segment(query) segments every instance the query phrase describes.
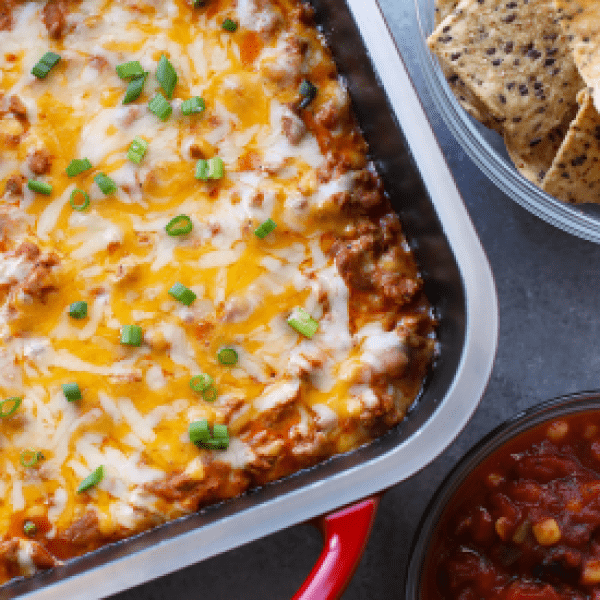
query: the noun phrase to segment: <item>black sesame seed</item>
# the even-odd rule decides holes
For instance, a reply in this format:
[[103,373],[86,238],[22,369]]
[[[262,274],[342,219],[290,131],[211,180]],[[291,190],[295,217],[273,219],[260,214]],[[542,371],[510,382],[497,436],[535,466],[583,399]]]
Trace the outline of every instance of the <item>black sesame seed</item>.
[[491,63],[493,66],[497,66],[501,64],[503,61],[503,59],[499,58],[492,60]]
[[575,167],[580,166],[585,163],[587,159],[587,155],[580,155],[571,160],[571,164]]

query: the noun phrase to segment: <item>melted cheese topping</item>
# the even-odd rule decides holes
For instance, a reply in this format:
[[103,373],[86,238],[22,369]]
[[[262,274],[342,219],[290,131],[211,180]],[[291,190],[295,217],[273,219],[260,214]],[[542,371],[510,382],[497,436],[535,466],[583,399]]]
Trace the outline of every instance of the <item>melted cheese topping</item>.
[[[352,192],[356,171],[341,169],[325,175],[333,147],[352,139],[352,126],[309,127],[289,105],[296,100],[299,80],[310,76],[319,86],[318,106],[348,100],[316,31],[290,19],[295,2],[216,1],[197,11],[181,0],[143,3],[83,0],[67,16],[63,38],[50,40],[37,2],[23,2],[14,8],[11,27],[0,32],[0,104],[4,109],[0,139],[0,180],[6,184],[16,174],[52,183],[51,196],[36,194],[24,186],[21,197],[5,192],[0,227],[9,231],[0,260],[1,323],[0,392],[24,398],[15,416],[0,421],[0,535],[9,540],[27,517],[39,524],[38,540],[51,549],[53,538],[73,539],[69,527],[90,512],[106,541],[195,508],[181,493],[163,494],[160,486],[176,473],[198,483],[226,473],[272,466],[286,443],[295,457],[323,455],[346,450],[371,436],[365,425],[370,409],[382,411],[381,390],[372,389],[364,368],[376,368],[390,350],[403,349],[406,339],[400,329],[382,329],[381,312],[361,314],[359,329],[350,306],[351,291],[329,252],[331,241],[350,229],[354,218],[339,211],[337,199]],[[148,100],[160,89],[154,71],[163,52],[179,74],[169,119],[161,121],[147,109]],[[228,424],[231,440],[228,450],[200,450],[187,440],[188,423],[199,419]],[[116,75],[116,64],[137,59],[149,73],[141,98],[128,106],[121,103],[127,84]],[[193,176],[196,158],[222,157],[226,174],[221,180],[199,181]],[[313,339],[303,338],[286,323],[295,307],[303,307],[320,325]],[[209,403],[189,388],[189,379],[203,371],[213,377],[219,396]],[[62,59],[44,80],[29,74],[33,66],[48,49],[58,53]],[[190,215],[194,228],[188,236],[171,237],[165,231],[167,221],[178,214]],[[120,328],[130,323],[143,327],[144,343],[138,348],[120,345]],[[421,384],[386,390],[402,414]],[[148,152],[139,166],[127,160],[127,148],[136,135],[148,140]],[[197,298],[188,308],[167,294],[176,281],[195,291]],[[102,464],[106,475],[99,485],[80,495],[75,491],[83,478]],[[207,108],[202,115],[182,116],[181,101],[196,95],[203,96]],[[69,197],[75,187],[89,192],[91,206],[81,213],[70,209]],[[64,171],[72,158],[88,158],[94,168],[70,179]],[[41,149],[51,158],[51,167],[40,176],[32,172],[31,156]],[[105,196],[92,179],[101,171],[117,182],[117,193]],[[23,468],[18,457],[26,449],[40,450],[45,458],[34,467]],[[88,317],[79,321],[68,316],[68,305],[78,299],[88,301]],[[219,364],[216,353],[223,347],[235,348],[240,359],[232,368]],[[60,384],[76,380],[84,398],[68,403]],[[261,241],[252,231],[268,217],[277,223],[276,230]],[[226,15],[241,24],[235,35],[220,28]],[[268,471],[267,480],[304,464],[300,462]],[[14,95],[25,105],[26,118],[9,108]],[[247,488],[249,478],[221,494],[227,496]],[[19,554],[29,573],[33,565],[25,546]],[[24,243],[33,244],[41,254],[23,252]],[[354,152],[361,161],[364,151],[357,141]]]

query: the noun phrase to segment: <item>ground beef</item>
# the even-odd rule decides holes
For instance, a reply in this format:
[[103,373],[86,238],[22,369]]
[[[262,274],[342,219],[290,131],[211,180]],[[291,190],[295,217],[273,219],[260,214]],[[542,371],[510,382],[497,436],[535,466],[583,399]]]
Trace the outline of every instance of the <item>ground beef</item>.
[[65,3],[61,0],[49,0],[44,7],[42,12],[43,16],[43,20],[46,27],[51,38],[57,39],[61,38],[67,25],[66,20],[67,9]]
[[34,151],[33,155],[30,155],[28,163],[30,168],[34,174],[39,175],[47,174],[50,170],[52,162],[52,157],[46,149],[42,148]]

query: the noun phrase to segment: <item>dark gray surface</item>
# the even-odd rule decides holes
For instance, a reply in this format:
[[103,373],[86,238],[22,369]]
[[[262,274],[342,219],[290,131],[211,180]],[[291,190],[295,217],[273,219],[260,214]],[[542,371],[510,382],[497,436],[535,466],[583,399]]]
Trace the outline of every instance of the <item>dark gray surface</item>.
[[[507,417],[540,400],[576,391],[600,388],[600,325],[597,316],[600,293],[600,246],[570,236],[532,216],[499,191],[479,172],[451,136],[425,97],[426,108],[492,266],[498,291],[500,310],[500,338],[497,357],[490,384],[473,419],[451,447],[431,465],[409,480],[392,488],[384,495],[368,547],[343,600],[403,598],[403,579],[410,543],[420,516],[433,492],[447,472],[472,444]],[[320,536],[309,527],[299,526],[273,535],[176,573],[114,596],[113,600],[212,599],[288,599],[301,584],[320,551]],[[421,96],[424,90],[411,50],[411,38],[415,31],[410,0],[380,0]]]

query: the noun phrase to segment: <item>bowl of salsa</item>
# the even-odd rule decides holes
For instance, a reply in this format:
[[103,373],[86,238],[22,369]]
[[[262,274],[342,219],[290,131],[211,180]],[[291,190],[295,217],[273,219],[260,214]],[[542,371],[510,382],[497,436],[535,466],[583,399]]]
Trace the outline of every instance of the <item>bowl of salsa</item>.
[[502,424],[486,436],[463,457],[443,482],[431,501],[421,521],[413,546],[407,574],[407,600],[600,600],[600,392],[586,392],[554,399],[537,405]]

